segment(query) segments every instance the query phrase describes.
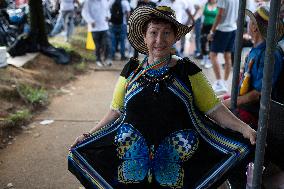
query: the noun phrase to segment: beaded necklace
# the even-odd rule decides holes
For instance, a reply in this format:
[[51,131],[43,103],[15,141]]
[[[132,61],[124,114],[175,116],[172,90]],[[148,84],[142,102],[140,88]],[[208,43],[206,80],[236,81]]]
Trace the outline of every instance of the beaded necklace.
[[[158,67],[166,63],[167,61],[166,67],[171,59],[171,55],[170,55],[156,61],[149,65],[148,62],[148,57],[146,56],[142,62],[139,65],[133,73],[127,78],[126,87],[126,88],[131,84],[138,79],[144,74],[148,71]],[[137,74],[135,76],[135,74],[145,63],[148,65]]]

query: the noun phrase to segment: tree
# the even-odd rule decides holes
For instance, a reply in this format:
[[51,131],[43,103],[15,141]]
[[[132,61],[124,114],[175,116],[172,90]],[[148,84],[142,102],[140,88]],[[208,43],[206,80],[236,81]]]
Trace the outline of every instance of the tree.
[[42,0],[29,0],[30,21],[31,29],[31,36],[37,45],[38,46],[47,46],[49,45],[47,35],[45,28],[44,16],[43,11]]

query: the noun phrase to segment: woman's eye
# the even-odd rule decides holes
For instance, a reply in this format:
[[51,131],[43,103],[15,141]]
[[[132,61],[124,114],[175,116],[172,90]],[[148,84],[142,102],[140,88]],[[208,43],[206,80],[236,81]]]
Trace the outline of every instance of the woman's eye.
[[169,34],[170,36],[170,31],[166,31],[165,33],[164,31],[164,35],[168,36]]

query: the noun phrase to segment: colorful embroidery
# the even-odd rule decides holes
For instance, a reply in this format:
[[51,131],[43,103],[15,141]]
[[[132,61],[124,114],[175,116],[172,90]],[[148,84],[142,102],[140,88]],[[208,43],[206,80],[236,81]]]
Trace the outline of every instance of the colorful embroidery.
[[196,132],[188,129],[174,132],[163,140],[156,149],[153,145],[149,147],[145,139],[139,131],[135,129],[132,125],[125,123],[118,130],[115,139],[115,144],[117,147],[118,157],[122,160],[122,164],[118,167],[118,181],[124,183],[138,183],[143,181],[147,177],[148,181],[152,182],[152,174],[160,185],[175,188],[183,188],[184,171],[182,167],[182,163],[188,160],[197,151],[199,140]]

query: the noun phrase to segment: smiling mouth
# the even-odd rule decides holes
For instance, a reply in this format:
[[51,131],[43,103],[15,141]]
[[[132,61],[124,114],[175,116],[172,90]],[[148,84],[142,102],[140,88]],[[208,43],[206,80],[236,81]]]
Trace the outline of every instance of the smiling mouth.
[[156,47],[155,49],[159,51],[161,51],[165,49],[164,47]]

